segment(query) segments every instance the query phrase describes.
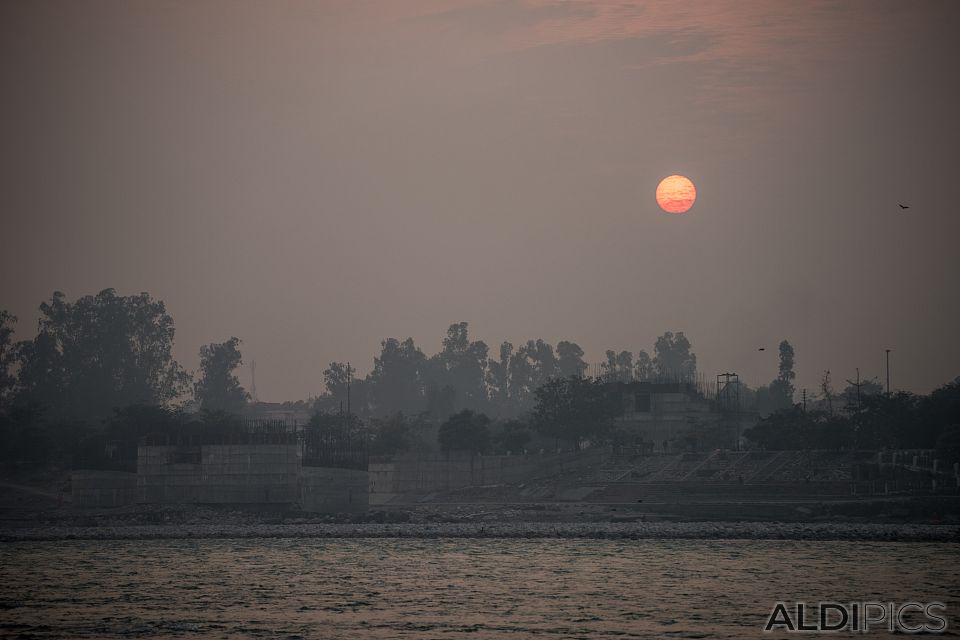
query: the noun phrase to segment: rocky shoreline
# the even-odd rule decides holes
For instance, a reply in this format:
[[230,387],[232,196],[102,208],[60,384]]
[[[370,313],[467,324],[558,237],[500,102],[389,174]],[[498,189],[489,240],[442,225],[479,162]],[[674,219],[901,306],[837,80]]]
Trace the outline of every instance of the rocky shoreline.
[[96,540],[213,539],[220,538],[400,538],[423,539],[456,538],[565,538],[598,539],[781,540],[919,542],[960,543],[960,526],[950,525],[844,523],[742,522],[474,522],[438,523],[316,523],[272,524],[260,523],[124,525],[118,526],[55,526],[0,529],[0,543],[39,541]]

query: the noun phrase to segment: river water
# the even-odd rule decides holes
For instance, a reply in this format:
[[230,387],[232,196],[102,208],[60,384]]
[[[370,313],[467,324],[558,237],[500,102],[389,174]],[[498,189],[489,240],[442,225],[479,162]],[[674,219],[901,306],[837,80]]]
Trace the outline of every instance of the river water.
[[[957,634],[960,605],[960,550],[953,544],[799,541],[593,540],[403,539],[210,539],[204,540],[78,541],[0,544],[0,637],[125,638],[150,637],[217,638],[591,638],[716,638],[785,637],[761,632],[776,602],[940,601],[947,606],[948,635]],[[846,637],[841,632],[799,637]]]

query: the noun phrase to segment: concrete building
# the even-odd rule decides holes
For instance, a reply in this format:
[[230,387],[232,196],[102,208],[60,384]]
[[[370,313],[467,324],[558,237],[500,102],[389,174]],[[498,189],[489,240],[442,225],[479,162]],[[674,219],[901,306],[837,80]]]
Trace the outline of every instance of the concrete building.
[[255,421],[280,422],[294,428],[305,425],[309,422],[314,409],[303,401],[295,403],[259,402],[250,402],[243,411],[243,417],[248,420]]
[[622,412],[615,419],[616,427],[623,430],[632,440],[627,444],[648,453],[671,453],[690,449],[737,448],[738,433],[742,433],[741,423],[746,417],[720,411],[715,401],[707,396],[693,382],[664,382],[635,381],[631,382],[612,382],[621,400]]
[[280,442],[219,444],[142,445],[137,448],[137,472],[77,470],[72,475],[73,504],[85,507],[114,507],[129,504],[218,504],[298,507],[307,512],[333,513],[365,511],[369,503],[368,476],[366,470],[303,465],[302,443],[294,436]]
[[298,482],[301,465],[299,445],[294,444],[233,444],[142,446],[138,448],[137,482],[137,503],[275,504],[296,503],[298,496]]

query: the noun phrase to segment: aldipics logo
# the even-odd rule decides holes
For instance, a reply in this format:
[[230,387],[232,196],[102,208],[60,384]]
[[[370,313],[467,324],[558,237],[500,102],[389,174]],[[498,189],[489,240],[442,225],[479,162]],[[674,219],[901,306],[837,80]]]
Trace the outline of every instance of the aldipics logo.
[[790,604],[778,601],[773,609],[763,631],[818,632],[840,631],[863,632],[884,629],[891,633],[941,633],[947,630],[946,606],[938,602],[927,603],[911,602],[901,604],[873,602],[845,603],[821,602],[815,605],[800,603]]

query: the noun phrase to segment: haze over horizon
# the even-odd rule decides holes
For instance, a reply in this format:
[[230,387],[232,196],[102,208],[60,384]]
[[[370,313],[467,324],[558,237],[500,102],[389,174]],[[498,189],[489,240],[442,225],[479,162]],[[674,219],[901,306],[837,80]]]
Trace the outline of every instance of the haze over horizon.
[[[34,336],[38,304],[59,289],[72,299],[114,286],[122,295],[146,291],[165,302],[177,328],[175,355],[187,369],[196,369],[200,345],[240,337],[245,361],[240,381],[249,388],[249,362],[256,359],[259,398],[294,401],[320,392],[327,362],[349,360],[365,375],[384,338],[411,336],[428,355],[437,351],[448,324],[462,321],[495,352],[502,340],[575,340],[596,363],[607,349],[653,352],[654,339],[665,331],[685,331],[706,377],[734,370],[752,387],[776,377],[778,342],[787,338],[797,351],[797,388],[816,389],[823,370],[831,369],[836,387],[855,372],[884,379],[884,350],[890,348],[893,387],[924,393],[960,375],[957,221],[960,90],[960,5],[948,2],[714,2],[702,4],[477,0],[389,2],[7,3],[0,6],[0,75],[7,90],[0,111],[1,174],[0,306],[19,316],[16,340]],[[660,212],[653,192],[664,175],[688,175],[697,186],[697,204],[682,216]]]

